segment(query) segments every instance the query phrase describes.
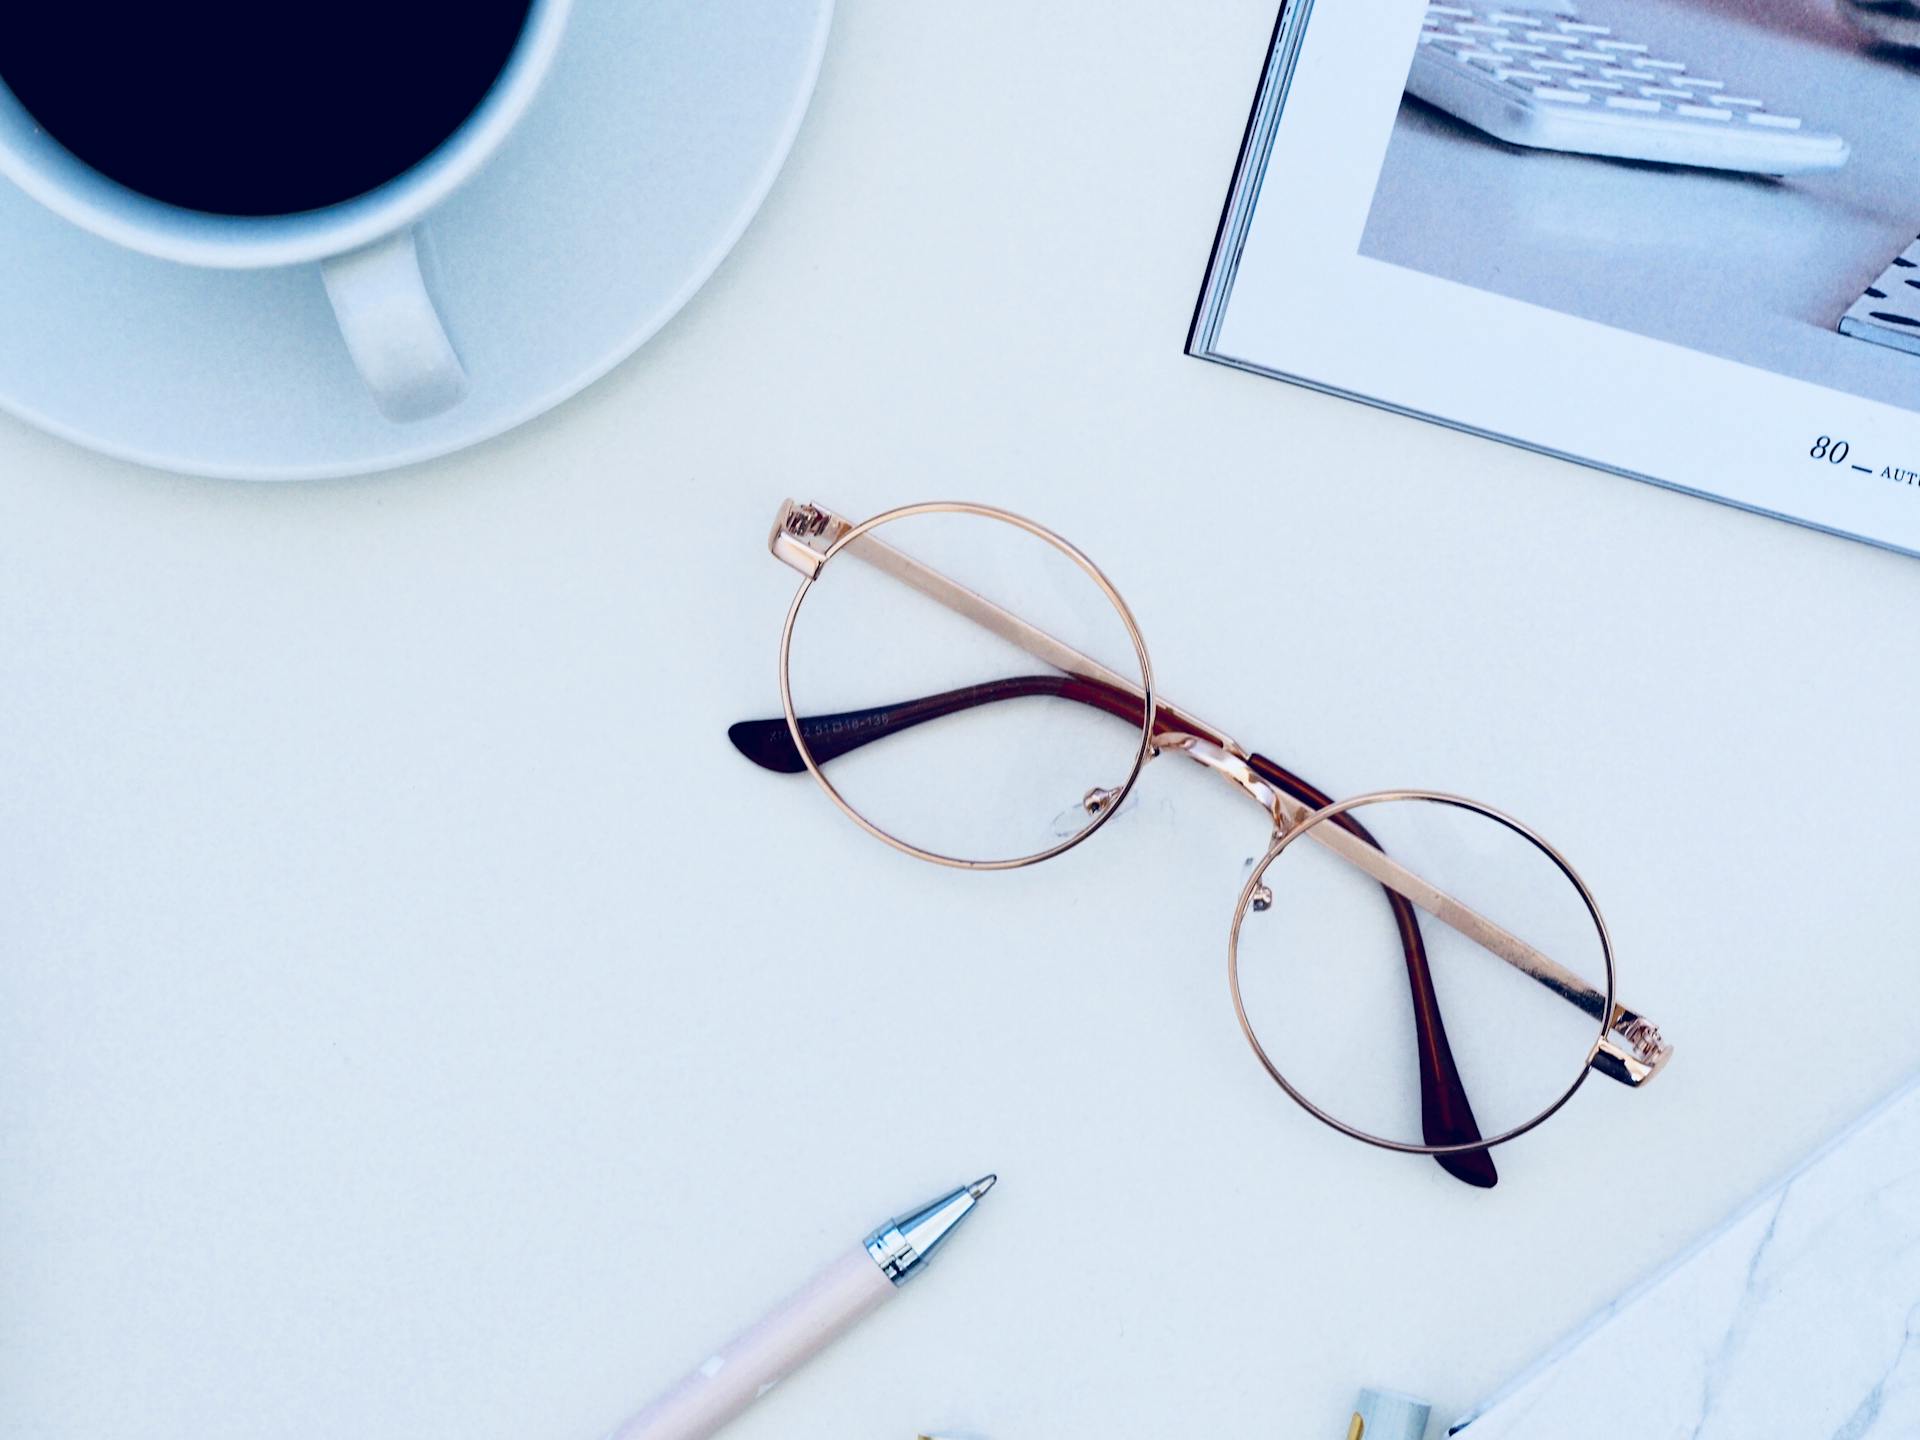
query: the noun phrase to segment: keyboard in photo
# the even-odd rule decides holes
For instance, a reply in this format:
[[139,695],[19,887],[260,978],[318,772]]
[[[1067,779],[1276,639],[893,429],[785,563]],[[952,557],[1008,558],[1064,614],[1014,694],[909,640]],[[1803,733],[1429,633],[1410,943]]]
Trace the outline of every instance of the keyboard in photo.
[[1899,255],[1847,310],[1839,323],[1840,333],[1899,350],[1920,355],[1920,238]]
[[1850,146],[1842,137],[1809,129],[1800,117],[1773,111],[1750,87],[1692,71],[1684,60],[1654,53],[1649,46],[1579,18],[1571,7],[1477,6],[1431,0],[1406,87],[1410,94],[1501,141],[1524,147],[1654,163],[1777,176],[1839,169],[1847,160]]

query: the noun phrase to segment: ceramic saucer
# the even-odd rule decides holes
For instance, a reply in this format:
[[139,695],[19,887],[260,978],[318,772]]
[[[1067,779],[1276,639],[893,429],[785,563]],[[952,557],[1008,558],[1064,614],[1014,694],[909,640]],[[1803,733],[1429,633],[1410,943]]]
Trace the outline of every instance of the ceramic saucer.
[[692,297],[738,238],[764,198],[796,135],[821,63],[833,0],[581,0],[562,52],[531,112],[484,172],[427,220],[435,294],[474,384],[453,411],[409,426],[384,421],[352,367],[314,266],[267,272],[201,270],[136,255],[82,232],[0,181],[0,408],[98,451],[167,469],[230,478],[297,479],[371,472],[444,454],[501,433],[570,397],[633,352]]

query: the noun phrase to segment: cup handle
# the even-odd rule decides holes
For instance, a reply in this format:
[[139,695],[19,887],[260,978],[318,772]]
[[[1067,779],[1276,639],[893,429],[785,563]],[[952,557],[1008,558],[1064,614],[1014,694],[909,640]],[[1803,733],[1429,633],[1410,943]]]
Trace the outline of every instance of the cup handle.
[[470,383],[425,286],[414,230],[410,228],[364,248],[322,261],[322,277],[344,340],[381,413],[389,420],[403,423],[424,419],[449,409],[466,394]]

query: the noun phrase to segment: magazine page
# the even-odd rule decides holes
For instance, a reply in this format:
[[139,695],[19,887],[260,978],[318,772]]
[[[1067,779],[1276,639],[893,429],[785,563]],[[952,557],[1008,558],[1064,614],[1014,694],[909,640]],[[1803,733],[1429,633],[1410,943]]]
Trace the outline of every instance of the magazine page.
[[1269,65],[1271,147],[1248,146],[1250,214],[1197,350],[1214,358],[1363,398],[1588,463],[1910,551],[1920,551],[1920,238],[1920,9],[1902,0],[1537,0],[1502,6],[1386,0],[1364,6],[1321,2],[1290,29],[1300,46],[1290,65]]

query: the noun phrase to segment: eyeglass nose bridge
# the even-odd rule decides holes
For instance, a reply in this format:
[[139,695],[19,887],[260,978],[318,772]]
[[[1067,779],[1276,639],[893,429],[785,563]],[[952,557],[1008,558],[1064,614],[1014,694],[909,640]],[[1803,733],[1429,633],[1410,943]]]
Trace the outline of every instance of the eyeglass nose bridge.
[[1296,824],[1304,809],[1288,799],[1254,772],[1248,762],[1247,752],[1235,741],[1225,737],[1223,745],[1184,731],[1160,731],[1152,737],[1150,755],[1173,750],[1223,776],[1247,794],[1268,813],[1273,823],[1276,838],[1282,836]]
[[[1246,750],[1228,736],[1220,744],[1181,730],[1155,733],[1149,755],[1156,756],[1165,750],[1174,750],[1228,779],[1268,812],[1273,826],[1272,842],[1277,843],[1297,824],[1306,811],[1256,774],[1248,763]],[[1272,907],[1273,895],[1271,888],[1262,883],[1255,887],[1248,906],[1255,913],[1263,913]]]

